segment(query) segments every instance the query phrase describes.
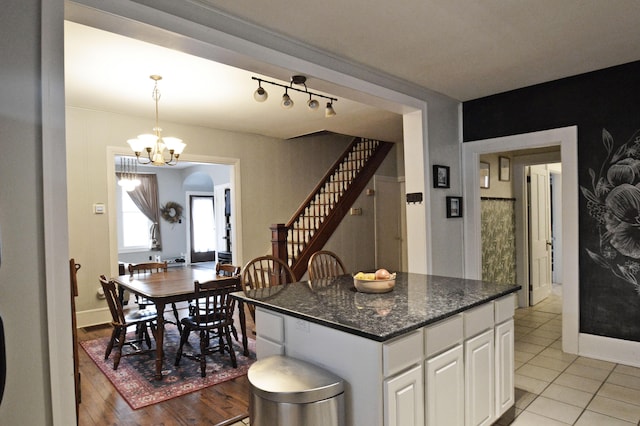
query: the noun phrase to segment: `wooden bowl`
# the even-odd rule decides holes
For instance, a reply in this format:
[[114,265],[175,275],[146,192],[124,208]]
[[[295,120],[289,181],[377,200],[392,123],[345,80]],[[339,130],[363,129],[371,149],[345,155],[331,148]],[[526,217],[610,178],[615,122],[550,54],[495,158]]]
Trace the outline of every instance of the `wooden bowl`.
[[392,291],[395,285],[396,274],[394,272],[389,279],[381,280],[364,280],[358,279],[354,277],[354,285],[357,291],[364,293],[384,293]]

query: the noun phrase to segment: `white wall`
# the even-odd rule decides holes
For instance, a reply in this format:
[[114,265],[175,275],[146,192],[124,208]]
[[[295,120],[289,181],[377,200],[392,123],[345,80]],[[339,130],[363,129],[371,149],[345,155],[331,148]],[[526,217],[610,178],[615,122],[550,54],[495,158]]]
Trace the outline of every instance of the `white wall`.
[[49,395],[49,359],[47,346],[45,261],[44,248],[43,188],[40,86],[40,0],[8,0],[3,3],[3,10],[0,14],[0,55],[3,59],[0,80],[0,121],[2,154],[0,158],[0,228],[1,250],[0,279],[0,314],[4,322],[6,345],[7,379],[3,400],[0,406],[0,425],[43,425],[51,422],[51,403]]
[[[253,258],[271,252],[270,224],[286,222],[350,142],[352,137],[338,136],[319,136],[287,141],[255,135],[237,133],[173,123],[163,123],[163,127],[180,136],[188,144],[183,157],[187,160],[192,156],[213,156],[240,159],[240,176],[242,191],[239,209],[242,213],[242,222],[238,230],[241,234],[243,250],[242,257],[235,260],[240,266]],[[79,295],[76,302],[79,326],[103,321],[107,312],[105,302],[96,298],[97,278],[100,274],[117,274],[117,265],[110,261],[110,236],[115,230],[110,227],[109,215],[94,215],[91,206],[98,202],[105,203],[107,210],[116,208],[109,205],[108,180],[115,178],[105,161],[96,161],[97,154],[107,155],[108,147],[118,145],[125,147],[127,138],[138,133],[146,126],[145,119],[104,112],[67,107],[68,202],[69,218],[70,253],[82,267],[78,275]],[[375,261],[372,198],[362,196],[358,202],[365,212],[363,216],[347,216],[332,242],[332,247],[353,268],[373,267]],[[170,239],[178,234],[184,238],[185,223],[172,227],[162,220],[163,252],[172,256]],[[395,147],[377,171],[381,175],[397,177]],[[181,192],[179,179],[167,179],[159,174],[159,185],[173,186],[169,193]],[[353,239],[353,235],[371,236],[370,243],[365,244]],[[160,198],[161,204],[169,200]]]

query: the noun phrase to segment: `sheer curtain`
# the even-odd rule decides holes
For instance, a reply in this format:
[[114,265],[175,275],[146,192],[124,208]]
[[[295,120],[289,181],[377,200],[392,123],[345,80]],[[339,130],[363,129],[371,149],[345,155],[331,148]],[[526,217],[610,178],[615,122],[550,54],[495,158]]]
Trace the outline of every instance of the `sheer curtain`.
[[129,193],[129,194],[134,203],[140,210],[152,223],[150,230],[151,250],[162,250],[159,222],[160,212],[160,208],[158,200],[158,191],[157,176],[154,174],[138,174],[137,177],[142,183]]

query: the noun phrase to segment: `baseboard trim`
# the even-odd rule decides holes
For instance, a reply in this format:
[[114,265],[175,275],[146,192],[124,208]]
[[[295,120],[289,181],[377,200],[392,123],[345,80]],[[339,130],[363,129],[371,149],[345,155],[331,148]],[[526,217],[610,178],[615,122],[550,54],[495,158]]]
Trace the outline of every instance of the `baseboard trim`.
[[92,326],[108,323],[111,321],[111,316],[110,312],[108,308],[101,308],[92,310],[76,311],[77,327],[80,328]]
[[579,355],[602,360],[631,366],[640,367],[640,342],[631,341],[594,335],[579,333]]

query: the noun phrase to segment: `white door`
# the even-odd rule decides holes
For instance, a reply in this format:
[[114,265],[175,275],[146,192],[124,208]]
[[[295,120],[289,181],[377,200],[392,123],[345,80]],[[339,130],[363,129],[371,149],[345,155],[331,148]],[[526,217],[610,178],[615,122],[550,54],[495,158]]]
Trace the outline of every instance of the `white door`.
[[454,426],[464,426],[464,369],[463,348],[461,344],[444,353],[427,360],[425,381],[426,391],[426,426],[437,426],[441,425]]
[[494,404],[495,400],[495,377],[494,370],[495,366],[494,347],[494,331],[491,329],[465,342],[465,422],[465,426],[490,426],[495,418]]
[[501,416],[515,403],[514,364],[514,321],[511,319],[495,327],[495,335],[496,383],[496,419]]
[[403,238],[401,232],[402,213],[401,209],[403,206],[400,193],[400,183],[395,179],[377,176],[374,177],[375,199],[374,203],[375,217],[376,253],[376,268],[384,268],[393,272],[402,270],[402,259],[401,250]]
[[551,292],[551,234],[549,176],[547,164],[530,166],[530,203],[529,214],[530,250],[530,305],[534,305],[545,299]]
[[384,381],[384,426],[415,426],[424,425],[424,412],[423,372],[421,366],[417,366],[405,372]]

